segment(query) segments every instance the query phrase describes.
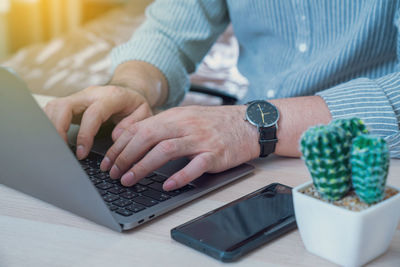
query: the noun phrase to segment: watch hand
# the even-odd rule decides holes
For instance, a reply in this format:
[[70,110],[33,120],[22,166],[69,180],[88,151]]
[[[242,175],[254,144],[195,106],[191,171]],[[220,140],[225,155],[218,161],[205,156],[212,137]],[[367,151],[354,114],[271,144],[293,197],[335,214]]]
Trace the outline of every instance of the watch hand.
[[257,105],[261,113],[263,123],[265,123],[264,118],[264,113],[263,113],[261,108],[260,105]]

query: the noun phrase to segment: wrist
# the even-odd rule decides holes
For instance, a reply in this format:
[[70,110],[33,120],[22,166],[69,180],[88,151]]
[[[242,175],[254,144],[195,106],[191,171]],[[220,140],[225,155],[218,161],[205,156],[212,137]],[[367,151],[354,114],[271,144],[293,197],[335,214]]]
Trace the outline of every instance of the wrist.
[[241,122],[241,126],[244,131],[244,135],[243,137],[248,145],[248,147],[251,159],[259,158],[260,154],[260,150],[259,137],[260,135],[257,127],[253,125],[250,124],[246,119],[246,114],[247,106],[245,105],[239,105],[241,106],[237,106],[239,111],[240,117],[239,121]]
[[162,73],[158,69],[152,65],[148,63],[140,61],[129,61],[122,64],[117,67],[111,80],[109,84],[123,87],[136,92],[143,96],[147,101],[151,107],[161,106],[166,100],[168,92],[167,83],[166,79]]

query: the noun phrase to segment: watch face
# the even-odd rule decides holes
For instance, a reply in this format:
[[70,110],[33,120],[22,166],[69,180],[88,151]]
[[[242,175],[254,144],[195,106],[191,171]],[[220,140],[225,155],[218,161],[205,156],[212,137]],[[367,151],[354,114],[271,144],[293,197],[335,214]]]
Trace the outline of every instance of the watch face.
[[246,113],[246,117],[249,122],[257,126],[264,127],[268,127],[273,125],[278,121],[279,115],[277,108],[269,102],[260,100],[261,101],[255,101],[250,104],[247,108]]

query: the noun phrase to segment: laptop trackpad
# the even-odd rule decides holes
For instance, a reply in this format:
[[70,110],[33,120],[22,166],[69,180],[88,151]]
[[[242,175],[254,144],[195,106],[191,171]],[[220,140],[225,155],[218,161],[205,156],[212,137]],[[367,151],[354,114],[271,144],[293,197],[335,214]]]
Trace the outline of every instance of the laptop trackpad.
[[173,175],[176,172],[180,170],[184,167],[190,162],[188,158],[179,158],[181,159],[174,160],[169,162],[157,170],[155,171],[158,173],[163,175],[164,176],[169,177]]

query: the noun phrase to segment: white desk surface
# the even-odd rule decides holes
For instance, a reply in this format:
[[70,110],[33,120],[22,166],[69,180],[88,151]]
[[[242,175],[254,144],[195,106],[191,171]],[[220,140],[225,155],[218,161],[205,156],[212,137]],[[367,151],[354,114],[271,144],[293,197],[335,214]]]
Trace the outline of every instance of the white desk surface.
[[[265,160],[255,160],[250,162],[257,168],[253,174],[222,188],[139,227],[124,233],[118,233],[103,227],[70,213],[1,185],[0,188],[0,267],[38,266],[153,266],[221,266],[225,264],[170,239],[170,229],[180,224],[273,182],[279,182],[293,187],[310,179],[307,169],[300,159],[282,158],[272,156]],[[337,266],[306,251],[297,230],[295,230],[247,255],[237,262],[229,264],[235,266]],[[371,262],[366,266],[393,267],[400,267],[400,224],[388,250],[385,254]],[[400,160],[392,160],[388,183],[400,187]],[[38,98],[40,103],[49,98]]]

